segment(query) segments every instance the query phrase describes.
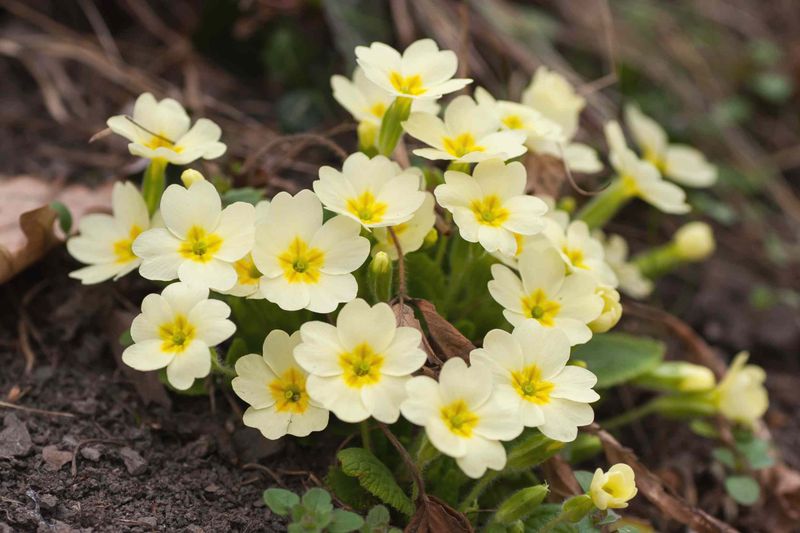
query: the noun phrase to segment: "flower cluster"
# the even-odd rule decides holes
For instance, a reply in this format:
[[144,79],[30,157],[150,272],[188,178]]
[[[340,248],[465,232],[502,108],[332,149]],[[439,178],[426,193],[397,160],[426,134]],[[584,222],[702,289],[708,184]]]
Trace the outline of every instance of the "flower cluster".
[[[668,143],[661,127],[633,106],[626,110],[627,123],[643,155],[628,148],[619,123],[605,125],[610,164],[617,175],[608,188],[577,211],[562,209],[554,199],[532,194],[522,157],[554,156],[575,172],[598,172],[604,168],[595,149],[575,141],[585,100],[563,76],[544,67],[537,70],[519,102],[497,99],[482,87],[441,104],[440,98],[465,88],[472,80],[456,78],[457,57],[425,38],[401,52],[381,43],[355,49],[358,65],[352,80],[336,75],[331,80],[334,98],[358,121],[359,150],[336,166],[322,166],[310,189],[275,194],[269,201],[225,203],[216,186],[194,169],[185,170],[180,183],[166,184],[165,167],[222,156],[221,128],[204,118],[192,125],[187,112],[173,99],[157,101],[148,92],[137,99],[132,116],[111,117],[108,127],[130,140],[130,153],[150,160],[141,191],[131,183],[115,184],[111,215],[86,216],[67,249],[86,266],[70,274],[86,284],[118,278],[136,269],[146,279],[167,284],[161,293],[145,296],[122,358],[128,366],[144,371],[164,369],[163,379],[180,391],[215,372],[226,376],[236,394],[249,405],[242,420],[270,439],[308,435],[327,427],[331,413],[342,422],[395,424],[401,416],[424,429],[424,442],[453,459],[473,479],[507,466],[505,443],[528,431],[562,443],[576,440],[579,428],[593,423],[598,376],[570,357],[573,349],[612,329],[623,315],[619,291],[642,299],[653,289],[652,277],[680,263],[702,259],[713,251],[713,236],[706,225],[687,225],[664,247],[629,259],[627,242],[619,235],[605,235],[600,228],[627,201],[637,196],[668,214],[689,211],[684,190],[665,178],[690,186],[709,186],[716,171],[696,149]],[[477,264],[486,266],[479,295],[500,305],[494,325],[479,330],[480,347],[447,358],[429,346],[425,337],[433,325],[407,320],[405,255],[427,256],[422,265],[448,272],[445,304],[457,303],[462,273]],[[739,362],[713,393],[714,407],[733,420],[759,417],[764,412],[763,375]],[[606,473],[598,469],[589,491],[597,509],[622,508],[635,493],[631,468],[618,464]],[[221,361],[216,348],[245,328],[262,331],[251,353]],[[251,304],[299,319],[288,332],[241,310]],[[425,164],[412,166],[393,153],[406,140]],[[743,391],[751,406],[744,412],[731,391]]]

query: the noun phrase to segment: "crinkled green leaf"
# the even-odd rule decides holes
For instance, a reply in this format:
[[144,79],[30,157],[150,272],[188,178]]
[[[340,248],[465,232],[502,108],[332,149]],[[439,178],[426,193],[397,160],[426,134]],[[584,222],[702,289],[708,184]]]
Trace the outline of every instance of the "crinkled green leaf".
[[333,511],[331,520],[327,527],[327,531],[330,533],[346,533],[354,531],[360,528],[364,525],[364,519],[356,513],[339,509]]
[[[557,504],[541,504],[533,512],[525,521],[525,529],[526,533],[537,533],[541,531],[545,525],[558,516],[561,511],[561,506]],[[578,533],[578,528],[573,524],[565,523],[561,523],[550,529],[551,533]]]
[[365,511],[373,507],[378,501],[372,494],[368,492],[362,487],[357,479],[344,473],[339,466],[331,467],[325,479],[326,484],[333,494],[340,500],[351,507],[359,511]]
[[444,274],[441,268],[430,256],[423,252],[408,254],[405,258],[406,278],[407,276],[409,294],[414,297],[428,300],[437,303],[443,298],[444,290],[447,286]]
[[324,489],[315,487],[308,490],[304,495],[302,499],[302,503],[305,508],[316,513],[325,513],[333,510],[330,494]]
[[729,495],[738,503],[745,505],[752,505],[758,501],[760,494],[760,487],[757,481],[752,477],[744,475],[739,475],[735,476],[730,476],[725,479],[725,488]]
[[295,493],[285,489],[275,488],[271,488],[264,491],[263,496],[263,500],[272,512],[281,516],[288,516],[294,506],[300,503],[300,497]]
[[611,332],[595,336],[587,343],[573,348],[573,359],[584,361],[589,369],[598,377],[597,388],[605,388],[624,383],[654,368],[662,361],[665,351],[664,343],[651,338]]
[[337,455],[345,474],[357,478],[361,486],[388,505],[409,516],[413,513],[414,507],[410,499],[397,484],[392,473],[380,460],[367,450],[360,448],[348,448],[340,451]]

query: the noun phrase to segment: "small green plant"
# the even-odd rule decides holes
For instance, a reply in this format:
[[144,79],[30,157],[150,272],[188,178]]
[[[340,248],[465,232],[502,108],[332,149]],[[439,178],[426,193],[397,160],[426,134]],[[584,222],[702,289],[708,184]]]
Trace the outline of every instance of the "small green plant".
[[301,498],[293,492],[285,489],[270,488],[263,493],[264,501],[271,511],[280,516],[288,517],[290,521],[288,528],[289,533],[345,533],[359,530],[366,531],[384,531],[379,529],[361,529],[365,524],[364,518],[355,513],[339,509],[334,509],[330,495],[326,490],[319,488],[311,488]]

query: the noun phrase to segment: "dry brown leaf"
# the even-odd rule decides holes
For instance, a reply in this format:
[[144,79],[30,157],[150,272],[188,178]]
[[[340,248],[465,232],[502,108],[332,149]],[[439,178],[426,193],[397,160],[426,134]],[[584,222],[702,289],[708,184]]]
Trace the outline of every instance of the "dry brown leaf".
[[523,159],[527,172],[527,182],[526,191],[541,195],[546,195],[557,199],[563,184],[567,178],[563,161],[555,156],[544,154],[537,154],[531,152]]
[[632,450],[623,446],[610,434],[595,424],[587,429],[598,436],[604,449],[607,458],[610,463],[626,463],[634,470],[636,482],[639,491],[664,514],[696,531],[703,533],[738,533],[735,528],[715,518],[699,508],[690,505],[683,499],[671,492],[658,477],[640,462]]
[[429,363],[440,366],[442,362],[435,354],[425,334],[419,321],[416,317],[412,308],[405,304],[393,303],[392,309],[396,317],[398,326],[403,326],[415,328],[421,333],[423,349],[427,354]]
[[542,464],[542,468],[544,476],[548,483],[550,488],[550,495],[553,501],[559,502],[566,498],[583,493],[572,469],[567,462],[557,455],[550,458]]
[[0,181],[0,284],[6,281],[41,258],[46,252],[61,241],[54,223],[58,214],[48,206],[52,201],[60,201],[70,210],[75,224],[86,213],[110,206],[111,182],[96,189],[91,189],[82,185],[74,185],[66,187],[27,176],[21,176]]
[[442,355],[445,361],[454,357],[459,357],[468,362],[469,358],[469,354],[475,347],[470,340],[465,337],[457,328],[450,323],[437,312],[433,303],[423,299],[414,299],[413,302],[422,314],[428,328],[433,347]]
[[466,516],[454,509],[437,497],[428,495],[424,499],[420,499],[417,510],[404,530],[405,533],[472,533],[474,529]]

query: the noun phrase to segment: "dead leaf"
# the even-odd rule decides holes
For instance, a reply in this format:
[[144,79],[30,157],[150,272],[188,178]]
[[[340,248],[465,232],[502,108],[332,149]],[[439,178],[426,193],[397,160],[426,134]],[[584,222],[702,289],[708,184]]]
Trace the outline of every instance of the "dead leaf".
[[555,156],[544,154],[538,154],[529,152],[524,161],[528,177],[527,182],[526,191],[541,195],[546,195],[557,199],[562,186],[567,178],[562,160]]
[[117,365],[128,380],[133,383],[134,387],[142,400],[146,404],[155,403],[163,406],[168,409],[171,407],[171,401],[163,385],[159,379],[156,371],[146,372],[137,371],[123,363],[121,359],[123,348],[119,341],[120,336],[128,330],[134,317],[134,313],[116,310],[110,314],[106,324],[105,330],[108,336],[108,341],[112,349]]
[[433,350],[419,321],[416,317],[412,308],[405,304],[393,303],[392,309],[396,317],[397,325],[415,328],[421,333],[423,349],[428,356],[428,361],[434,365],[441,366],[442,362],[436,355]]
[[459,357],[469,362],[469,353],[476,348],[457,328],[450,323],[437,312],[433,303],[423,299],[414,299],[413,302],[422,314],[428,328],[433,347],[443,356],[445,361],[454,357]]
[[48,206],[44,206],[22,214],[19,218],[19,227],[25,240],[21,247],[16,240],[8,244],[12,247],[0,243],[0,283],[4,282],[23,270],[43,256],[51,247],[60,241],[55,235],[53,227],[57,216],[56,212]]
[[472,533],[474,529],[466,516],[454,509],[437,497],[428,495],[425,499],[420,499],[417,510],[404,530],[405,533]]
[[586,430],[597,435],[601,442],[607,458],[610,463],[626,463],[634,470],[636,482],[639,492],[667,516],[701,533],[738,533],[735,528],[715,518],[699,508],[690,505],[683,499],[671,492],[655,474],[642,464],[632,450],[623,446],[609,433],[601,429],[598,425],[594,424]]
[[772,467],[758,472],[761,485],[767,493],[763,515],[767,516],[769,521],[769,531],[789,531],[800,522],[800,472],[782,464],[778,464]]
[[550,488],[550,497],[555,501],[559,502],[566,498],[583,493],[572,469],[567,462],[559,456],[555,455],[542,464],[542,468],[544,476],[548,483]]

